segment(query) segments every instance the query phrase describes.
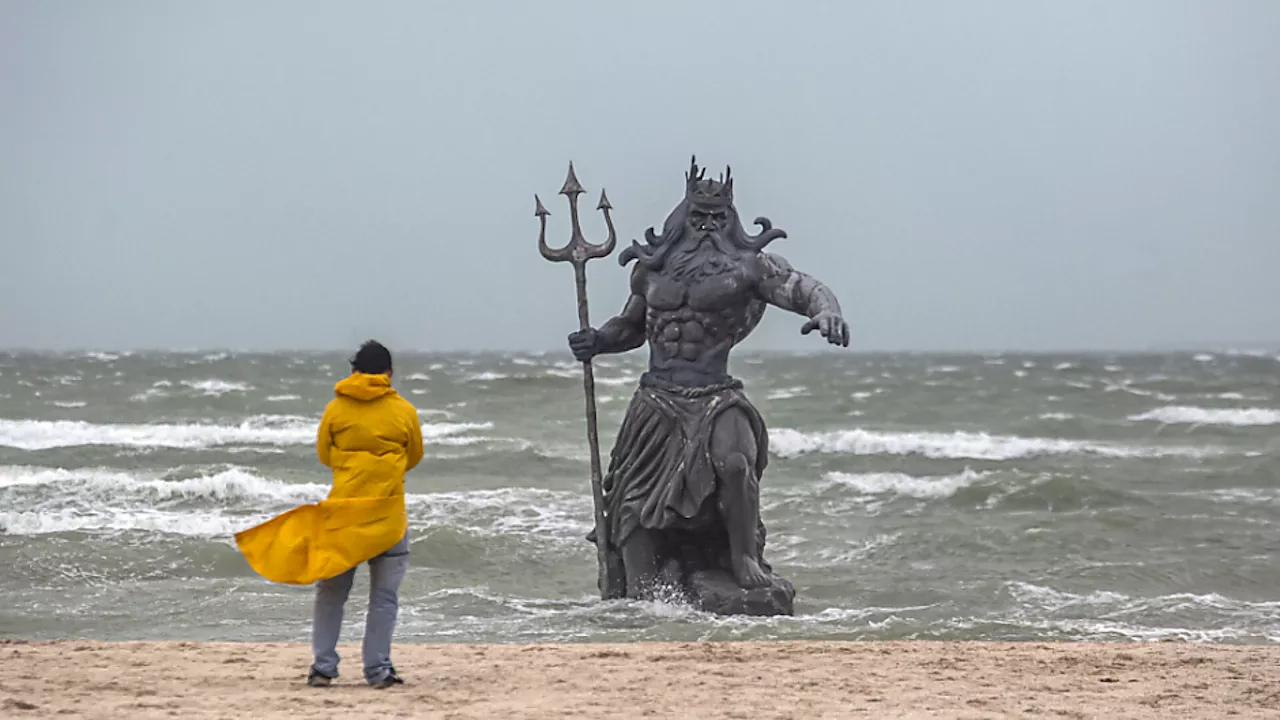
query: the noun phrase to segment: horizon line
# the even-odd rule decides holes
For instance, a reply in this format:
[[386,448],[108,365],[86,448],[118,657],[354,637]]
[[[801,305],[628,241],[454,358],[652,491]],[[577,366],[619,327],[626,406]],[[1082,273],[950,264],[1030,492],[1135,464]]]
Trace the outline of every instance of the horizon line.
[[[1083,347],[1031,348],[1014,346],[1002,348],[837,348],[822,347],[807,349],[763,348],[738,348],[736,355],[776,355],[795,356],[832,355],[918,355],[987,356],[1008,354],[1033,355],[1075,354],[1080,355],[1111,354],[1115,355],[1205,353],[1251,354],[1280,352],[1280,342],[1274,343],[1223,343],[1114,347]],[[0,347],[0,354],[59,355],[101,353],[136,355],[147,354],[266,354],[297,353],[314,354],[351,353],[353,348],[326,346],[238,347],[227,346],[149,347],[73,346],[59,348],[51,347]],[[411,348],[392,349],[393,353],[436,355],[527,355],[570,354],[567,348]],[[643,353],[641,348],[624,353],[608,354],[612,357]]]

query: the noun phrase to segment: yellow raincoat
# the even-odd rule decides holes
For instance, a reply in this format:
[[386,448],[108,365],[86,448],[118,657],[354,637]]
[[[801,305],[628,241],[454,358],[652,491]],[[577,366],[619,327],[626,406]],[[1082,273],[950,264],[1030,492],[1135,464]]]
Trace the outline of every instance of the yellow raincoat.
[[235,535],[237,544],[253,570],[273,582],[304,585],[336,576],[389,549],[404,537],[407,527],[404,499],[404,475],[423,458],[423,443],[417,410],[391,387],[389,376],[354,373],[335,385],[335,397],[326,407],[317,434],[317,453],[321,462],[333,469],[333,487],[324,501],[295,508]]

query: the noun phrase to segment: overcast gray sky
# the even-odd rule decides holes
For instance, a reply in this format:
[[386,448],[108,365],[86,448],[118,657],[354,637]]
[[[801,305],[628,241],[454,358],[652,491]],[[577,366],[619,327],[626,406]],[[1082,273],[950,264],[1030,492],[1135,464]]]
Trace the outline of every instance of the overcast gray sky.
[[[537,255],[533,192],[548,202],[554,243],[568,239],[566,203],[557,193],[571,158],[585,187],[588,235],[603,237],[594,196],[607,186],[623,245],[662,220],[681,196],[690,153],[716,172],[732,164],[740,213],[768,216],[791,236],[770,246],[835,289],[853,329],[853,349],[1087,349],[1280,342],[1280,2],[1266,0],[1006,2],[658,1],[632,2],[131,2],[0,0],[0,347],[345,348],[370,335],[403,349],[559,349],[576,323],[571,269]],[[589,266],[593,320],[600,323],[623,304],[626,274],[613,257]],[[792,349],[821,347],[818,337],[798,335],[801,320],[773,309],[749,346]]]

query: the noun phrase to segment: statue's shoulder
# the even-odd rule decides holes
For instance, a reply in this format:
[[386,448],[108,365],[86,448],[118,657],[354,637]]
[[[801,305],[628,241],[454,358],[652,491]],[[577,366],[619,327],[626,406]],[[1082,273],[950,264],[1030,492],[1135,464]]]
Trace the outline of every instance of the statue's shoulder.
[[762,251],[755,253],[753,261],[756,275],[760,280],[781,276],[785,276],[793,272],[793,268],[786,258],[776,253]]
[[632,267],[629,281],[630,289],[633,294],[644,294],[647,287],[649,275],[649,270],[641,264],[638,263]]

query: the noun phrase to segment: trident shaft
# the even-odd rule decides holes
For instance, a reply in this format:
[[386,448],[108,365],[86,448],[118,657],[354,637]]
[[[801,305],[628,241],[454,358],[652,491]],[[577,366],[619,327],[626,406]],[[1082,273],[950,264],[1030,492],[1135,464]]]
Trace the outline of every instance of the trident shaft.
[[[540,223],[539,250],[543,257],[552,262],[571,262],[574,269],[580,330],[590,328],[586,282],[586,264],[588,260],[607,257],[616,247],[616,232],[610,216],[611,206],[603,189],[596,209],[602,210],[608,230],[607,240],[599,245],[587,242],[581,228],[577,203],[578,195],[585,192],[577,178],[571,161],[566,180],[559,194],[568,196],[572,226],[571,238],[566,246],[554,250],[546,244],[546,219],[549,213],[535,193],[536,213]],[[586,399],[586,417],[591,469],[591,486],[594,508],[595,535],[598,561],[598,586],[604,600],[619,597],[618,587],[621,569],[608,551],[609,543],[607,513],[604,504],[597,424],[597,415],[592,362],[588,360],[583,363],[584,388]]]

